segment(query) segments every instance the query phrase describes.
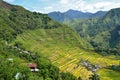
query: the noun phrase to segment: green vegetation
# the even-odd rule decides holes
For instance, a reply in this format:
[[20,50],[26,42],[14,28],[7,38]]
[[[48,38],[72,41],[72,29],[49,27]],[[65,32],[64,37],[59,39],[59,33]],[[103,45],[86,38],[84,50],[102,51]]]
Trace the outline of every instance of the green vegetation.
[[113,66],[109,66],[108,69],[119,71],[120,71],[120,65],[111,65]]
[[[100,80],[119,80],[120,78],[119,74],[120,76],[120,72],[108,69],[102,69],[96,73],[100,74]],[[102,76],[102,77],[101,78],[101,76]]]
[[[0,57],[1,55],[0,62],[0,80],[14,80],[16,79],[15,77],[17,73],[21,73],[22,75],[17,77],[17,79],[18,80],[25,80],[23,79],[30,80],[49,80],[47,79],[52,80],[67,80],[69,77],[69,80],[74,80],[77,78],[72,75],[68,73],[61,73],[59,69],[51,64],[50,61],[40,55],[36,53],[31,53],[30,51],[30,54],[20,53],[19,49],[15,48],[13,48],[13,46],[8,47],[1,43],[2,45],[0,47]],[[36,63],[39,70],[38,72],[31,72],[27,65],[28,64],[30,63]]]
[[[119,80],[119,72],[109,69],[105,69],[109,66],[114,65],[119,65],[120,59],[116,59],[116,56],[113,55],[105,56],[100,55],[95,52],[89,50],[94,50],[90,43],[84,39],[82,38],[72,29],[63,24],[58,23],[54,21],[50,18],[47,15],[34,12],[30,12],[19,6],[14,6],[6,3],[2,1],[0,1],[0,31],[0,80],[14,80],[18,72],[19,76],[19,80],[78,80],[84,80],[88,79],[93,76],[93,72],[87,69],[82,63],[83,60],[89,62],[92,66],[98,65],[102,67],[102,69],[97,70],[96,73],[100,75],[100,79],[105,80],[110,80],[111,77],[114,80]],[[31,72],[27,65],[30,63],[36,63],[39,70],[38,72]],[[109,72],[110,70],[110,73],[114,73],[115,76],[110,76]],[[13,59],[13,61],[12,61],[8,59]]]
[[68,21],[64,23],[70,26],[78,32],[81,37],[82,37],[90,43],[91,43],[94,48],[96,52],[101,53],[103,55],[113,54],[116,55],[120,55],[120,43],[119,45],[120,39],[120,33],[119,35],[120,27],[120,8],[116,8],[118,9],[113,9],[109,11],[106,15],[101,18],[96,18],[88,19],[80,20]]
[[[69,34],[64,34],[66,38],[64,40],[64,36],[60,35],[63,34],[63,30],[62,28],[58,28],[56,29],[52,29],[52,30],[47,29],[47,30],[42,29],[38,29],[33,31],[28,31],[22,34],[18,35],[16,41],[14,42],[18,42],[23,45],[21,46],[23,47],[27,50],[33,51],[38,53],[41,54],[49,59],[55,66],[59,67],[60,70],[65,72],[69,72],[76,76],[78,79],[79,77],[79,76],[84,80],[89,78],[92,73],[92,71],[87,70],[84,66],[83,67],[81,62],[82,60],[86,60],[88,61],[92,63],[90,64],[96,64],[101,66],[102,67],[106,67],[112,65],[118,65],[120,60],[116,60],[116,57],[114,56],[104,56],[104,57],[96,53],[91,51],[87,51],[83,49],[76,45],[74,44],[77,42],[76,39],[72,41],[71,42],[71,38],[73,38],[73,33]],[[55,34],[57,33],[57,30],[59,30],[59,34]],[[103,74],[102,77],[104,77]],[[40,52],[42,53],[39,53]]]
[[96,74],[94,74],[88,79],[93,80],[100,80],[99,75],[95,73]]
[[[34,12],[30,12],[19,6],[14,6],[2,1],[0,1],[0,13],[1,11],[0,18],[0,45],[0,80],[15,80],[15,77],[18,73],[19,75],[17,78],[17,79],[22,80],[59,80],[74,80],[77,78],[72,75],[73,74],[61,72],[58,68],[52,65],[50,61],[39,53],[30,52],[25,50],[25,47],[22,47],[22,46],[21,42],[15,42],[15,43],[13,46],[12,44],[18,35],[23,33],[27,31],[28,30],[35,31],[38,29],[44,30],[44,29],[48,30],[53,29],[59,27],[63,27],[64,29],[64,26],[52,20],[46,15]],[[35,73],[31,72],[27,65],[27,64],[31,63],[36,63],[39,70],[37,73]],[[24,52],[22,51],[29,52],[29,54],[23,53]],[[10,60],[9,59],[9,58],[13,60],[12,61]]]

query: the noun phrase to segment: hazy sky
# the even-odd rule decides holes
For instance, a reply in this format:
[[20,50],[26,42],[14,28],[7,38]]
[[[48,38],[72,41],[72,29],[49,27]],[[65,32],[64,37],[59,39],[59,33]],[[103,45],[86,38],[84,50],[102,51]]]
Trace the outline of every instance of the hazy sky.
[[93,13],[100,10],[104,11],[109,10],[113,8],[117,8],[120,7],[120,0],[3,0],[5,1],[16,5],[20,5],[27,9],[31,11],[35,11],[43,13],[46,13],[54,11],[59,11],[64,12],[70,9],[71,9],[87,12],[93,12]]

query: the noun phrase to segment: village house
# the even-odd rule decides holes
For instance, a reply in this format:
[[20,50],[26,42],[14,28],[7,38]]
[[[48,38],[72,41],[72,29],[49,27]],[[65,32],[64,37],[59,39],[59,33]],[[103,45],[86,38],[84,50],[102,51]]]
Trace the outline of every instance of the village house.
[[36,72],[40,70],[38,69],[37,68],[37,64],[35,63],[32,63],[28,64],[28,66],[32,72]]

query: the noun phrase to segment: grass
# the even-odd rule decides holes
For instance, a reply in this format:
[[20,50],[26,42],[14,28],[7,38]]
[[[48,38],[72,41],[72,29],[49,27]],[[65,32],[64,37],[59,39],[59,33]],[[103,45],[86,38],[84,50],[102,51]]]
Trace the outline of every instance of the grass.
[[[83,59],[83,60],[87,60],[94,64],[97,64],[103,67],[109,66],[115,64],[113,65],[118,65],[120,61],[120,59],[115,60],[115,56],[108,56],[104,57],[94,52],[88,51],[83,50],[81,47],[83,45],[78,46],[78,40],[81,40],[82,43],[82,39],[81,39],[74,33],[70,33],[70,31],[63,31],[62,27],[57,29],[47,30],[43,29],[39,29],[35,31],[28,31],[18,36],[17,37],[16,41],[18,41],[22,43],[24,48],[31,51],[38,52],[38,53],[41,52],[43,56],[47,57],[55,66],[59,67],[60,70],[65,72],[69,72],[76,76],[77,77],[81,76],[83,80],[84,80],[88,79],[92,72],[87,70],[86,68],[82,66],[80,61]],[[107,70],[103,68],[104,69],[99,70],[99,72],[98,72],[101,76],[101,80],[119,80],[120,78],[120,77],[118,77],[110,76],[110,73],[114,73],[117,75],[114,76],[120,76],[116,74],[120,73],[111,70]],[[78,67],[77,64],[80,64]]]
[[100,70],[96,73],[100,74],[101,77],[99,78],[102,80],[119,80],[120,78],[120,72],[107,69],[102,69]]

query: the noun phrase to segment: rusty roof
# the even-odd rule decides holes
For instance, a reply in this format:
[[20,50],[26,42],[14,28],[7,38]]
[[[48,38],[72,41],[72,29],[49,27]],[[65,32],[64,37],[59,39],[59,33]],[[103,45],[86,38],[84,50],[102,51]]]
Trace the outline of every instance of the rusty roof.
[[32,63],[28,64],[28,67],[37,67],[37,64],[35,63]]

